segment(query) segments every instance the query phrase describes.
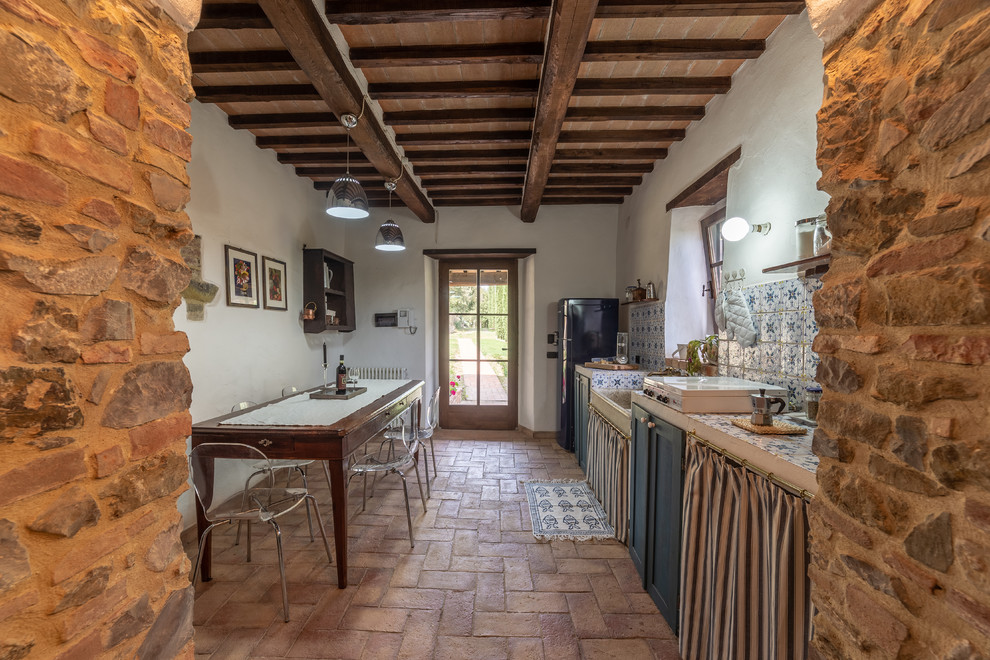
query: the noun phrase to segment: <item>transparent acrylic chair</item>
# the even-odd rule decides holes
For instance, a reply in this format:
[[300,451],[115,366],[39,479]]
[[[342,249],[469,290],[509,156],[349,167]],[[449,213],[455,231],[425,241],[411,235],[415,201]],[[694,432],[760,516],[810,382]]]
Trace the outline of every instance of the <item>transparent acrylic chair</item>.
[[377,453],[366,454],[351,465],[347,485],[356,475],[363,475],[364,479],[362,498],[362,511],[365,510],[367,495],[367,474],[377,475],[393,473],[399,475],[402,480],[410,539],[410,546],[414,548],[414,538],[406,477],[405,473],[410,467],[414,469],[424,510],[426,513],[426,501],[424,496],[416,459],[416,454],[420,445],[419,440],[406,432],[404,423],[401,424],[399,437],[402,447],[396,447],[394,442],[382,442]]
[[[440,387],[436,387],[428,407],[424,421],[426,425],[421,424],[418,430],[414,427],[415,419],[411,408],[409,408],[409,415],[412,420],[404,432],[408,431],[421,445],[426,453],[427,445],[426,440],[430,441],[428,448],[430,456],[423,459],[432,458],[435,480],[437,473],[436,462],[432,437],[438,425],[439,413],[439,407]],[[385,431],[385,439],[394,441],[399,438],[400,428],[393,426]],[[431,481],[428,462],[424,459],[424,466],[427,485],[427,497],[431,497]]]
[[[267,463],[260,463],[255,466],[255,472],[248,477],[247,482],[265,470],[270,469],[275,471],[286,470],[285,488],[290,487],[291,477],[294,471],[300,476],[304,489],[308,490],[308,482],[306,468],[316,460],[312,459],[267,459]],[[231,408],[231,412],[237,412],[258,405],[252,401],[243,401],[236,404]],[[332,492],[330,475],[327,463],[322,461],[325,476],[329,491]],[[309,530],[311,537],[313,533],[312,520],[308,504],[306,510]],[[299,391],[293,386],[289,386],[282,389],[283,397],[288,389],[294,392]],[[239,544],[240,536],[240,524],[235,540],[235,545]]]
[[263,452],[251,446],[237,443],[204,443],[193,448],[188,459],[195,494],[209,524],[201,536],[191,582],[195,584],[201,564],[203,546],[210,533],[218,526],[246,522],[248,527],[246,536],[247,562],[251,562],[251,522],[263,522],[271,525],[275,535],[282,594],[284,621],[289,622],[289,610],[281,532],[277,519],[297,508],[301,504],[312,505],[329,562],[332,564],[332,555],[316,499],[304,488],[279,488],[275,487],[274,468],[255,473],[243,491],[218,502],[213,490],[214,474],[250,473],[256,466],[269,461]]

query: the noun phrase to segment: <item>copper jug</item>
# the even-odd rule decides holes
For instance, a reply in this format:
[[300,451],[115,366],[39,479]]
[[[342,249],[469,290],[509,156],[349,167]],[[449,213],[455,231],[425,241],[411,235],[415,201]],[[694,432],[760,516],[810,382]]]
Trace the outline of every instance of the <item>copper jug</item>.
[[314,320],[316,316],[317,307],[315,302],[311,302],[306,304],[302,313],[302,318],[305,320]]

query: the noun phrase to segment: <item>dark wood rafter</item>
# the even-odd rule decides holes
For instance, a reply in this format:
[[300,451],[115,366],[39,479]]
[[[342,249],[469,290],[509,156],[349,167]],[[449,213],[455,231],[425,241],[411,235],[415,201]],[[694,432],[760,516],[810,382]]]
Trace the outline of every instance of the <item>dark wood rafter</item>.
[[469,150],[461,149],[411,149],[405,148],[405,155],[416,162],[437,161],[445,162],[456,161],[495,160],[509,160],[524,162],[528,155],[528,149],[473,149]]
[[[541,63],[543,58],[543,44],[539,42],[471,44],[351,48],[350,55],[353,65],[362,68],[398,67],[405,66],[435,66],[496,63],[508,64],[523,63]],[[727,39],[669,39],[661,40],[589,41],[582,58],[583,62],[593,62],[749,59],[758,57],[765,49],[765,40]],[[262,55],[246,58],[251,62],[265,59]],[[282,57],[273,58],[273,64],[278,64]],[[198,72],[194,61],[194,72]]]
[[510,122],[532,122],[534,111],[530,108],[506,108],[494,107],[486,108],[398,111],[384,113],[385,122],[392,126],[433,126],[439,124],[455,124],[497,122],[503,123]]
[[301,69],[288,50],[278,49],[274,50],[238,51],[220,51],[190,52],[190,63],[194,74],[211,73],[268,72],[275,71],[297,71]]
[[315,87],[310,84],[273,84],[269,85],[194,85],[197,100],[204,103],[271,102],[294,101],[320,101],[324,100]]
[[[391,24],[412,22],[463,21],[545,18],[550,15],[550,2],[546,0],[464,0],[455,3],[442,0],[417,2],[413,6],[406,0],[327,0],[326,5],[327,18],[333,23],[351,25]],[[597,18],[702,17],[710,16],[775,15],[797,14],[804,10],[804,1],[765,0],[645,0],[638,2],[630,0],[601,0],[596,12]]]
[[565,121],[611,121],[615,120],[628,121],[695,121],[703,118],[705,114],[705,106],[624,106],[612,107],[578,106],[580,107],[569,107]]
[[720,161],[672,199],[665,207],[668,212],[675,208],[687,206],[709,205],[720,199],[724,199],[727,192],[727,179],[729,168],[738,161],[741,156],[741,147],[739,147]]
[[[337,116],[347,113],[361,113],[364,107],[364,93],[348,67],[348,63],[331,36],[325,21],[311,0],[259,0],[260,6],[291,53],[331,111]],[[364,112],[361,120],[350,132],[351,137],[368,159],[383,176],[398,178],[395,194],[424,222],[434,222],[437,214],[426,194],[403,163],[401,155],[390,139],[383,125],[373,112]]]
[[[494,98],[533,97],[538,91],[538,80],[510,80],[436,81],[371,83],[368,88],[370,96],[380,100],[470,98]],[[578,79],[573,86],[573,94],[581,96],[646,95],[654,94],[677,95],[722,94],[728,92],[732,79],[727,76],[703,77],[675,76],[677,77],[640,78]]]
[[330,111],[325,112],[301,113],[268,113],[233,115],[228,116],[228,122],[233,128],[244,129],[278,129],[301,128],[320,128],[328,125],[339,126],[339,121]]
[[627,142],[640,143],[677,141],[683,139],[686,133],[685,129],[661,129],[657,130],[613,130],[591,131],[561,131],[557,142],[570,144],[579,143],[623,143]]
[[579,74],[581,61],[599,0],[553,0],[545,46],[545,56],[542,65],[533,131],[520,214],[523,222],[534,222],[554,159],[554,155],[572,92]]
[[485,144],[529,143],[531,133],[527,131],[487,131],[465,132],[411,133],[398,133],[395,138],[401,146],[451,144]]
[[258,4],[254,2],[248,3],[228,3],[204,2],[199,22],[197,26],[197,30],[222,29],[227,30],[250,29],[273,29],[271,22]]

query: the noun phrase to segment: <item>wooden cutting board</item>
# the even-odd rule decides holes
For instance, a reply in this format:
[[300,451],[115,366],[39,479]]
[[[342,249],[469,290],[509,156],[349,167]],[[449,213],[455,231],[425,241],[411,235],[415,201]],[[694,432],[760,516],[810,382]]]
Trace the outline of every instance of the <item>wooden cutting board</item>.
[[638,370],[639,366],[635,364],[625,364],[597,362],[587,362],[583,365],[587,368],[607,370]]

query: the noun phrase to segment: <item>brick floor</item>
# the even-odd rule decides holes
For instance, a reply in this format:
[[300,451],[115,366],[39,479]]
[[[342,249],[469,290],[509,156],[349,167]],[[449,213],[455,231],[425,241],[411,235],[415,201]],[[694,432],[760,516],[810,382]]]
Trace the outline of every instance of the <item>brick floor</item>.
[[[284,623],[273,535],[255,524],[252,563],[245,563],[244,545],[233,546],[233,530],[222,530],[215,536],[213,581],[197,585],[194,617],[197,658],[452,658],[460,660],[499,658],[678,658],[676,638],[642,589],[626,548],[617,542],[537,542],[532,535],[525,495],[518,480],[583,478],[573,456],[549,440],[532,440],[517,432],[439,432],[435,440],[438,470],[425,514],[412,483],[410,490],[416,546],[410,550],[400,480],[393,475],[380,482],[364,513],[360,512],[361,485],[356,479],[349,496],[350,587],[337,590],[335,567],[328,564],[321,542],[310,543],[303,512],[281,518],[286,558],[291,621]],[[325,520],[330,510],[326,483],[312,478]],[[195,556],[195,541],[186,546],[191,557]]]

